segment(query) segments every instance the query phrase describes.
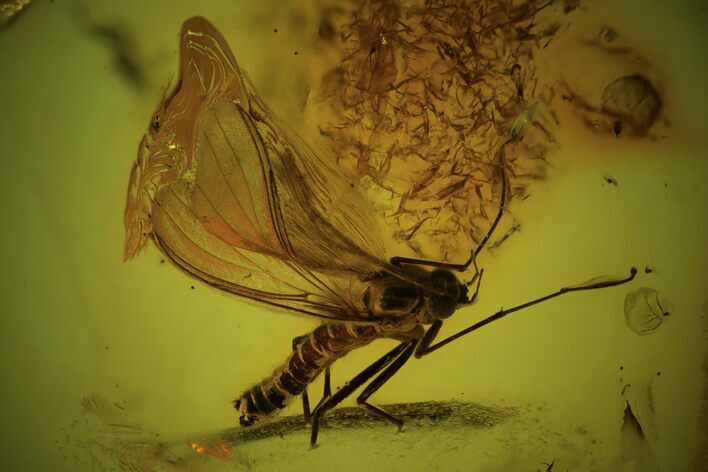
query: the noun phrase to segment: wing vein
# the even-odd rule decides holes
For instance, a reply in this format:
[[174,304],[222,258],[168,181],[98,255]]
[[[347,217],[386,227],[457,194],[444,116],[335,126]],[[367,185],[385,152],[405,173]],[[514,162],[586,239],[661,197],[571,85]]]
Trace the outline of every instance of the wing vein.
[[[183,228],[182,228],[169,211],[167,211],[161,203],[157,201],[158,205],[162,210],[169,220],[174,229],[180,232],[184,237],[185,241],[187,241],[193,246],[194,250],[201,252],[210,257],[226,265],[240,267],[230,261],[195,243]],[[230,245],[228,246],[235,255],[250,262],[260,270],[269,275],[272,280],[275,280],[292,289],[303,292],[299,288],[277,277],[269,270],[261,265],[255,263],[246,257],[242,252]],[[182,205],[188,212],[189,209],[176,194],[172,188],[169,192],[174,196],[179,205]],[[286,295],[291,296],[294,294],[287,294]],[[191,263],[190,266],[194,267]]]
[[[270,162],[264,155],[265,151],[262,141],[260,141],[260,136],[254,128],[256,128],[249,116],[242,110],[240,106],[234,104],[237,108],[237,110],[250,135],[253,146],[253,150],[258,156],[260,167],[262,181],[268,186],[268,175],[266,173],[265,164]],[[238,162],[236,151],[231,140],[225,130],[222,123],[216,113],[212,112],[229,146],[236,161]],[[257,213],[254,206],[253,209],[254,213],[261,229],[261,234],[267,234],[268,229],[263,226],[264,220],[257,219]],[[271,207],[271,220],[272,222],[273,216]],[[239,163],[239,168],[241,168]]]
[[[232,187],[232,183],[226,178],[222,164],[215,151],[211,139],[205,134],[206,139],[208,143],[214,160],[235,202],[244,210],[246,210],[241,203],[242,201],[236,194],[236,190]],[[232,143],[228,138],[226,132],[215,111],[212,108],[211,112],[223,135],[230,149],[239,172],[244,182],[248,182],[242,167],[239,162],[237,155]],[[246,217],[256,233],[258,231],[251,220],[258,221],[261,236],[265,233],[264,229],[260,223],[252,196],[249,190],[248,206],[251,214],[251,218]],[[254,150],[258,151],[254,142]]]

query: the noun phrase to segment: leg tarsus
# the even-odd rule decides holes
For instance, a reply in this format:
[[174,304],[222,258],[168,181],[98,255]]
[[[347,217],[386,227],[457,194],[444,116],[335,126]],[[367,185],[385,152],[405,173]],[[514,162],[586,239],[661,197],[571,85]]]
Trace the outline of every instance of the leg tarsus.
[[359,406],[364,408],[371,412],[384,418],[384,419],[397,426],[399,432],[403,430],[404,421],[396,417],[382,409],[365,401],[358,401]]

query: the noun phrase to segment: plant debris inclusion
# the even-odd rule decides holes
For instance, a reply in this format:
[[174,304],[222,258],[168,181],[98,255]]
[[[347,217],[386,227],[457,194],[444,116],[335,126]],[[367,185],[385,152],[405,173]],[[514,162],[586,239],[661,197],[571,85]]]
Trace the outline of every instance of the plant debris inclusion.
[[[453,259],[468,250],[470,233],[478,239],[487,226],[498,198],[497,152],[515,128],[528,122],[523,137],[504,150],[512,197],[524,198],[529,181],[543,178],[546,156],[554,141],[551,135],[552,115],[544,104],[550,103],[550,90],[537,86],[535,53],[548,45],[561,26],[550,19],[559,17],[549,1],[502,2],[497,0],[403,2],[372,0],[324,8],[321,31],[332,31],[332,24],[339,26],[342,53],[341,62],[324,76],[320,92],[324,105],[320,131],[331,140],[341,166],[357,177],[384,212],[389,224],[398,229],[395,237],[416,253],[429,258]],[[329,41],[333,35],[326,34],[321,39]],[[567,7],[559,16],[571,11]]]

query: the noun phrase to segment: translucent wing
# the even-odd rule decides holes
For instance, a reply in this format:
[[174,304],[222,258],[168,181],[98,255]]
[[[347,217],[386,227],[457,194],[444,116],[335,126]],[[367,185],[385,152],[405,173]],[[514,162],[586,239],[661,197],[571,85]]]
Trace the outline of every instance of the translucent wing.
[[162,104],[154,115],[150,131],[143,139],[132,171],[125,214],[126,236],[125,259],[135,257],[150,236],[174,263],[191,275],[228,292],[313,315],[344,320],[364,320],[366,313],[356,297],[359,276],[380,272],[384,268],[383,249],[363,199],[335,169],[329,166],[267,108],[241,71],[223,37],[205,19],[197,17],[184,22],[181,34],[181,75],[174,92]]

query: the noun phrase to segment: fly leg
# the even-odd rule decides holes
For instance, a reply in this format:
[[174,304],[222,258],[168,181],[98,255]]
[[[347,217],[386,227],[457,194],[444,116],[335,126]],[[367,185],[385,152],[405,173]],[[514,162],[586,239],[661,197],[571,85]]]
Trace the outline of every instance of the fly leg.
[[633,280],[637,272],[636,268],[632,266],[629,276],[623,279],[618,279],[584,284],[562,288],[555,292],[508,309],[502,309],[492,315],[487,317],[471,326],[456,333],[434,344],[433,343],[442,325],[442,320],[435,321],[425,333],[416,349],[414,354],[416,358],[422,357],[465,335],[482,327],[507,315],[521,310],[567,293],[581,291],[593,290],[621,285]]
[[[323,414],[330,410],[347,398],[355,391],[383,369],[403,355],[406,351],[411,350],[418,341],[407,341],[400,344],[391,350],[373,363],[348,382],[340,389],[327,398],[322,400],[313,411],[311,421],[312,427],[310,444],[312,448],[316,447],[320,421]],[[404,356],[406,360],[410,357],[410,352]]]
[[[331,379],[330,368],[326,366],[324,374],[324,384],[323,393],[322,397],[316,406],[315,411],[329,398],[332,396],[331,389]],[[311,418],[308,418],[307,422],[311,425]]]
[[311,424],[312,419],[309,401],[309,397],[307,391],[307,387],[304,387],[303,391],[302,391],[301,395],[303,406],[303,417],[306,423],[307,424]]
[[471,280],[464,285],[469,286],[476,282],[475,292],[470,296],[464,295],[459,301],[459,303],[465,305],[474,303],[479,293],[480,286],[482,277],[485,269],[479,269],[476,262],[476,258],[473,253],[473,262],[475,270],[475,273]]
[[417,343],[410,341],[401,354],[380,374],[367,386],[357,399],[357,403],[368,410],[382,417],[388,421],[394,424],[398,427],[398,433],[403,429],[403,421],[380,408],[367,402],[368,398],[379,389],[398,372],[403,365],[409,360],[415,349]]
[[330,369],[328,366],[325,370],[324,375],[324,380],[323,399],[325,398],[329,398],[331,395],[331,378]]

